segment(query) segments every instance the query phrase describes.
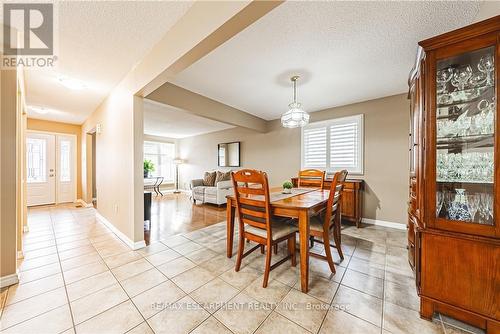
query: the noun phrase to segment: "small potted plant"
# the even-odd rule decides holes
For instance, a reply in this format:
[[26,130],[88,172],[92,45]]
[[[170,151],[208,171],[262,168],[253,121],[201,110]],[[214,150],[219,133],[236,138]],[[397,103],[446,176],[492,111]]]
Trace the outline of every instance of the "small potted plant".
[[283,184],[283,191],[281,191],[285,194],[291,194],[293,186],[293,184],[289,181],[285,181]]
[[156,170],[155,169],[153,162],[150,160],[144,160],[144,178],[150,177],[152,171]]

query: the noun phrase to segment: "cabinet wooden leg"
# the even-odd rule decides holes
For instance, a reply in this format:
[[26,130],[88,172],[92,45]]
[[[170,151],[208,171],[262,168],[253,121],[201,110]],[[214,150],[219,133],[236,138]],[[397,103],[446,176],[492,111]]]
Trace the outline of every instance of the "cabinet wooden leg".
[[434,307],[432,302],[421,298],[420,301],[420,317],[428,320],[432,320],[433,315],[434,311]]

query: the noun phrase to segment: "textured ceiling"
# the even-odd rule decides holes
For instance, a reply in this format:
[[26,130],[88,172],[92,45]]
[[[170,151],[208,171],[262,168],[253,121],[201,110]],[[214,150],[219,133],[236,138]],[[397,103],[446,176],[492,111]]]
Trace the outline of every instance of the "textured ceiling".
[[268,120],[278,118],[285,111],[292,98],[290,75],[300,74],[298,97],[308,111],[312,111],[405,92],[407,88],[407,76],[413,64],[418,41],[471,23],[478,12],[480,2],[445,2],[424,1],[418,2],[396,1],[357,2],[353,1],[315,2],[300,2],[290,1],[283,4],[181,73],[173,83],[180,86]]
[[[29,116],[65,122],[82,123],[96,108],[116,85],[152,48],[191,6],[191,1],[104,1],[63,1],[55,3],[58,22],[57,32],[59,45],[57,68],[46,70],[28,70],[26,76],[28,104],[42,106],[57,110],[42,116],[31,112]],[[62,86],[57,79],[61,75],[82,81],[87,85],[86,89],[74,91]]]
[[222,130],[234,127],[233,126],[190,114],[179,109],[145,99],[144,102],[144,134],[174,138],[183,138]]

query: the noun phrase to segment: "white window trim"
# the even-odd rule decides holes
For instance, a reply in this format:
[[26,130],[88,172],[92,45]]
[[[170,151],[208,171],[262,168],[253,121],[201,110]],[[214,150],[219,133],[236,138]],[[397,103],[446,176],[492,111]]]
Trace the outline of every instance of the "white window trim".
[[[323,121],[314,122],[307,125],[301,128],[301,169],[310,168],[314,168],[313,166],[304,166],[304,130],[322,127],[326,127],[327,133],[326,167],[325,171],[329,173],[338,171],[338,168],[332,167],[330,165],[330,126],[334,124],[336,125],[340,124],[351,123],[354,121],[358,123],[362,133],[358,137],[358,148],[359,146],[358,158],[359,164],[357,169],[353,170],[348,170],[350,175],[364,175],[364,114],[359,114],[357,115],[331,119]],[[325,167],[319,167],[322,169]]]

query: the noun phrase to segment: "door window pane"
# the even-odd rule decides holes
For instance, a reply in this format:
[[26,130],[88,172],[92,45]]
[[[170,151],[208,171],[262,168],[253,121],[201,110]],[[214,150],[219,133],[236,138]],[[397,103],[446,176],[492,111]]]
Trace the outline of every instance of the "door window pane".
[[60,143],[60,172],[59,170],[60,177],[60,181],[63,182],[67,182],[71,181],[71,142],[67,140],[61,140]]
[[31,138],[27,138],[26,142],[27,150],[27,183],[39,183],[46,182],[46,168],[47,162],[46,141],[42,139]]

